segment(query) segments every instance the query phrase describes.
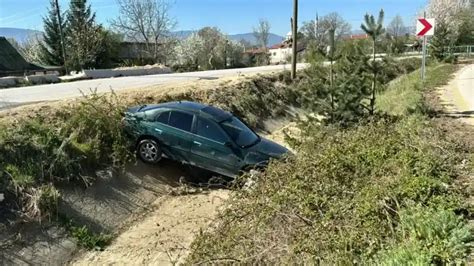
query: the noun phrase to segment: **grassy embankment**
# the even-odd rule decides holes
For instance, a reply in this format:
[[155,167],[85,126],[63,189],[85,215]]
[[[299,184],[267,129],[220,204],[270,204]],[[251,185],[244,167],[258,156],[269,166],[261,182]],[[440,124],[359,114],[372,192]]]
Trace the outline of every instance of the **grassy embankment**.
[[[288,105],[298,106],[301,101],[298,91],[289,79],[288,72],[276,75],[247,79],[237,84],[225,85],[209,90],[191,90],[180,94],[140,96],[124,99],[114,95],[105,96],[91,95],[66,108],[50,113],[41,113],[30,116],[23,116],[18,121],[2,124],[0,128],[0,193],[5,194],[5,200],[0,203],[8,209],[12,209],[28,219],[42,219],[55,217],[57,202],[61,195],[56,188],[57,184],[80,185],[88,185],[93,184],[96,170],[107,168],[121,169],[125,164],[133,160],[133,155],[120,127],[121,114],[126,106],[137,104],[162,102],[174,100],[193,100],[219,106],[241,117],[249,124],[255,128],[261,127],[266,118],[283,116]],[[395,78],[399,70],[412,71],[417,62],[412,60],[400,62],[397,71],[392,71],[389,78]],[[77,230],[77,235],[90,235],[82,233],[88,231],[78,225],[70,228],[73,233]]]
[[427,72],[428,78],[423,90],[420,85],[419,71],[400,78],[379,95],[379,110],[389,115],[345,130],[302,123],[303,134],[302,139],[289,139],[298,152],[296,157],[284,162],[273,162],[262,176],[254,189],[237,191],[227,204],[228,208],[223,212],[210,230],[200,234],[193,244],[188,263],[229,262],[283,264],[310,264],[317,263],[334,265],[349,264],[417,265],[438,264],[458,264],[463,262],[469,252],[468,243],[473,239],[465,218],[460,215],[470,208],[465,202],[462,191],[453,184],[457,177],[473,171],[460,166],[462,161],[469,157],[465,146],[437,128],[427,115],[428,108],[423,99],[423,93],[446,82],[457,67],[447,64],[430,66]]
[[[128,163],[134,160],[133,151],[129,150],[130,145],[123,134],[120,121],[125,107],[147,103],[155,103],[179,100],[192,100],[220,106],[240,116],[255,128],[260,128],[264,119],[284,115],[286,106],[298,104],[293,91],[287,89],[291,83],[288,72],[270,76],[261,76],[244,80],[235,84],[225,84],[209,90],[192,90],[175,94],[149,93],[142,95],[123,98],[117,95],[90,95],[62,109],[53,108],[48,111],[10,117],[0,122],[0,192],[6,199],[0,203],[0,213],[10,210],[9,217],[15,214],[29,220],[56,219],[57,203],[61,196],[57,188],[58,185],[74,186],[88,186],[93,184],[98,170],[109,168],[119,171]],[[109,236],[97,234],[80,225],[68,220],[66,215],[59,215],[66,221],[64,225],[79,241],[81,245],[91,249],[96,244],[102,246],[108,242]]]

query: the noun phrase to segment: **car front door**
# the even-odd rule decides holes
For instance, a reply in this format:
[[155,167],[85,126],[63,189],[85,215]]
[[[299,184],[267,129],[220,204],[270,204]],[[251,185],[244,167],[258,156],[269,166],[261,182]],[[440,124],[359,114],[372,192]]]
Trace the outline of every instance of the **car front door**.
[[229,138],[219,125],[213,121],[196,116],[196,124],[194,132],[195,133],[193,142],[191,148],[192,163],[202,168],[219,173],[224,175],[231,176],[238,174],[240,167],[241,159],[234,150]]
[[188,163],[190,160],[190,151],[193,140],[192,129],[194,115],[186,112],[172,110],[170,111],[164,112],[158,115],[154,123],[154,127],[152,131],[154,136],[159,139],[165,154],[174,160]]

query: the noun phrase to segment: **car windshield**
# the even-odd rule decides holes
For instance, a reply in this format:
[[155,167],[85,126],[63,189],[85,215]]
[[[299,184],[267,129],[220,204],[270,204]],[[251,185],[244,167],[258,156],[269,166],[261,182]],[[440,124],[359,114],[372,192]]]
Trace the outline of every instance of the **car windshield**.
[[258,141],[259,139],[258,135],[257,135],[242,122],[235,117],[229,119],[221,122],[222,127],[236,144],[242,147],[250,146]]

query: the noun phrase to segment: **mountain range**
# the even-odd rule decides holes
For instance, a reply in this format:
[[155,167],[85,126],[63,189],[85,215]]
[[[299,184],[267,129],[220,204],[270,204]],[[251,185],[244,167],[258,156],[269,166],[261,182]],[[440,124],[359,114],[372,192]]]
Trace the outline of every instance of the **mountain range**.
[[3,37],[15,39],[17,42],[22,43],[29,39],[30,38],[43,35],[42,34],[42,33],[43,32],[34,30],[17,28],[12,28],[0,27],[0,36],[4,36]]
[[[256,45],[257,41],[253,33],[245,33],[241,34],[236,34],[228,35],[231,40],[238,41],[244,40],[244,41],[248,42],[252,45]],[[284,39],[285,38],[276,34],[270,33],[269,36],[269,40],[268,45],[270,46],[281,43]],[[180,39],[184,39],[188,37],[197,31],[192,31],[188,30],[190,31],[179,31],[173,32],[173,35]]]
[[[17,28],[4,28],[0,27],[0,36],[3,36],[7,38],[12,38],[21,43],[25,42],[29,38],[42,35],[42,32],[34,30]],[[239,34],[228,35],[231,40],[239,41],[243,40],[250,43],[252,45],[257,44],[256,38],[254,37],[253,33],[245,33]],[[269,35],[269,46],[280,43],[284,40],[284,37],[271,33]],[[180,39],[186,38],[196,31],[177,31],[172,34]]]

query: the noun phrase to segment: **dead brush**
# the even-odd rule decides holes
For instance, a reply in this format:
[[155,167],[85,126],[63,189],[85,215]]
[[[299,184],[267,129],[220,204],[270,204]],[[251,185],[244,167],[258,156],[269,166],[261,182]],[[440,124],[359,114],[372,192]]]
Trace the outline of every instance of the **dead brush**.
[[58,201],[60,194],[58,190],[51,184],[50,184],[39,187],[33,187],[27,188],[21,191],[21,197],[23,202],[23,207],[22,211],[28,219],[41,221],[47,218],[52,218],[52,214],[56,213]]

